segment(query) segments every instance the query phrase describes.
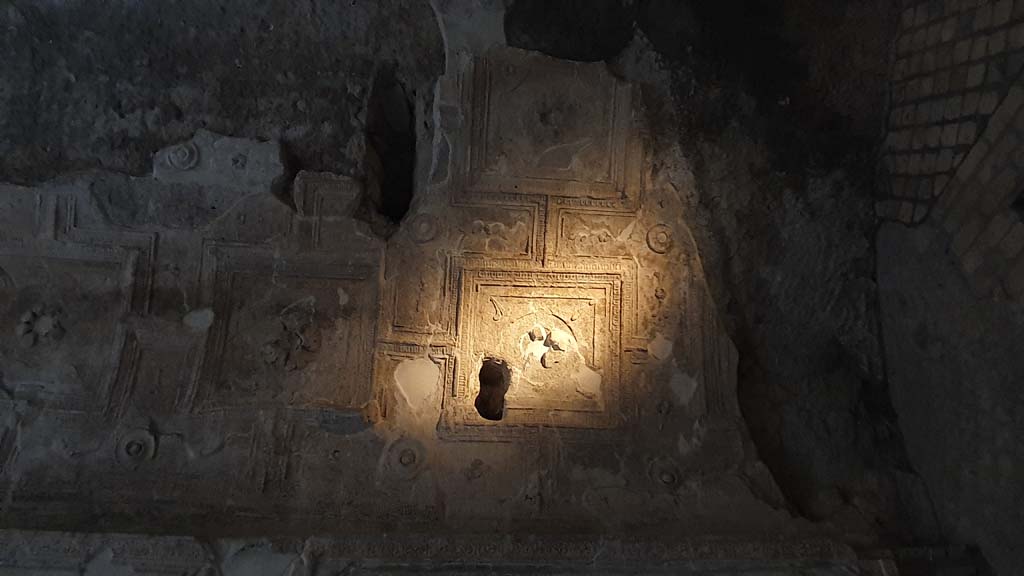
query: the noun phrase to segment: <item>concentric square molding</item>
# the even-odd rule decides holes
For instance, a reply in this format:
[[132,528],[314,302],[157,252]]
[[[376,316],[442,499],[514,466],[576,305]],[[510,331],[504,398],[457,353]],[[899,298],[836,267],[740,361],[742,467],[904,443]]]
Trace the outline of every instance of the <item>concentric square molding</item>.
[[463,109],[470,112],[459,139],[463,143],[455,157],[462,166],[457,172],[462,178],[452,191],[463,198],[485,194],[543,195],[619,202],[636,189],[629,186],[632,110],[632,88],[610,74],[604,65],[561,61],[517,50],[503,49],[493,51],[475,61],[473,69],[463,81]]
[[[454,386],[446,392],[443,404],[442,431],[451,438],[499,441],[533,432],[540,426],[598,431],[618,427],[634,401],[631,387],[622,378],[621,360],[624,338],[634,330],[636,269],[629,262],[611,259],[595,260],[586,269],[552,267],[540,268],[503,269],[484,259],[455,260],[453,264],[459,271],[461,299],[457,322],[460,359]],[[503,418],[499,421],[482,420],[474,404],[479,385],[478,372],[485,357],[506,363],[512,370]]]

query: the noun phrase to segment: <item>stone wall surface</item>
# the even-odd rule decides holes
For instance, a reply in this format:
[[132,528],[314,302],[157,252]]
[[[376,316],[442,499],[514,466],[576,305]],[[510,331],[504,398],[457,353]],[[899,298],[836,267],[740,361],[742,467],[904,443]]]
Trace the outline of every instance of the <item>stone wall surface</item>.
[[[819,157],[848,158],[847,140],[828,137],[849,113],[861,139],[875,134],[884,77],[888,4],[787,2],[783,16],[764,11],[736,23],[737,2],[700,3],[688,8],[673,2],[546,2],[482,0],[415,2],[188,2],[35,3],[18,0],[3,5],[0,44],[9,67],[0,84],[3,180],[41,190],[48,181],[73,182],[75,172],[102,169],[98,180],[132,182],[148,173],[154,154],[203,130],[283,144],[283,175],[272,182],[276,196],[298,211],[311,175],[291,183],[298,170],[367,180],[357,209],[330,207],[328,221],[345,222],[349,213],[372,223],[366,234],[390,236],[405,207],[372,184],[392,156],[366,144],[366,132],[373,131],[376,88],[382,85],[413,113],[418,144],[417,182],[443,181],[454,141],[434,126],[460,122],[462,110],[434,105],[437,75],[449,68],[456,77],[492,46],[514,44],[591,62],[610,58],[611,75],[634,82],[634,101],[655,145],[649,146],[652,183],[679,196],[666,204],[693,235],[710,298],[739,355],[741,418],[755,433],[741,442],[747,464],[738,477],[766,506],[822,520],[834,520],[856,532],[906,533],[905,509],[921,509],[919,482],[903,465],[900,441],[889,418],[875,318],[870,244],[871,200],[849,173],[832,165],[819,174]],[[596,220],[578,217],[579,191],[563,186],[482,210],[468,223],[454,217],[467,252],[492,249],[536,264],[541,245],[512,247],[500,235],[523,236],[521,223],[557,212],[565,231],[534,233],[552,253],[627,259],[633,254],[616,245],[629,218],[621,205]],[[176,325],[183,318],[226,339],[211,353],[246,359],[245,346],[264,337],[235,340],[222,318],[202,311],[213,299],[195,294],[233,292],[228,308],[260,298],[253,281],[269,267],[230,241],[228,245],[173,254],[158,246],[157,259],[183,259],[182,274],[203,270],[205,289],[157,282],[151,305]],[[296,401],[318,406],[323,380],[307,389],[294,373],[283,390],[262,391],[254,384],[218,393],[217,366],[180,376],[198,382],[182,400],[210,407],[226,418],[268,409],[275,394],[298,394]],[[167,227],[203,238],[205,222],[165,196],[139,206],[134,188],[103,184],[109,210],[101,227],[129,228],[136,219],[165,240]],[[266,343],[268,363],[290,373],[305,370],[312,355],[303,328],[311,309],[303,303],[279,319],[286,327]],[[556,173],[568,158],[591,170],[602,152],[580,140],[546,154],[544,170]],[[276,267],[291,256],[276,250],[292,241],[262,232],[240,231],[238,244],[269,242]],[[652,263],[641,234],[655,210],[648,205],[628,237]],[[782,17],[801,45],[798,63],[774,28]],[[396,235],[423,254],[453,241],[447,233],[419,246],[408,231]],[[276,378],[228,370],[223,378],[277,386]],[[254,398],[234,413],[225,398],[251,390]],[[684,245],[681,238],[655,233],[651,238],[676,238],[661,260],[672,261]],[[237,320],[246,335],[270,329],[249,316]],[[606,178],[594,199],[606,203],[620,181]],[[335,242],[327,225],[309,225],[317,243]],[[529,270],[532,280],[554,287],[551,273]],[[792,82],[806,63],[813,89]],[[309,274],[319,263],[306,259],[296,274]],[[432,215],[444,221],[449,208],[432,205]],[[344,419],[333,427],[356,430],[360,424]],[[534,135],[542,140],[557,136],[550,126]],[[400,323],[427,311],[404,309]],[[338,405],[356,401],[364,391],[353,390]],[[579,248],[558,240],[557,234],[581,240]],[[847,66],[847,49],[856,54],[856,71]],[[379,207],[399,208],[381,221]],[[188,360],[173,367],[187,373],[194,364]],[[694,74],[722,67],[724,76]],[[428,218],[416,222],[430,236]],[[614,269],[600,276],[614,285]],[[816,310],[833,310],[824,323]],[[549,125],[565,113],[547,114]],[[587,103],[592,114],[603,100]],[[692,383],[677,379],[684,393]],[[529,174],[534,185],[546,176]]]
[[976,293],[948,247],[950,236],[937,224],[927,223],[911,231],[895,224],[883,227],[879,237],[879,280],[881,289],[882,315],[893,400],[913,463],[929,486],[946,537],[956,541],[978,544],[998,574],[1016,574],[1024,558],[1019,528],[1024,520],[1019,503],[1024,496],[1024,453],[1018,440],[1024,429],[1024,399],[1018,385],[1024,373],[1019,344],[1024,334],[1024,310],[1019,303]]
[[546,535],[525,537],[482,535],[472,536],[404,535],[351,537],[342,539],[328,537],[257,539],[200,539],[190,537],[12,531],[0,531],[0,573],[12,576],[55,576],[59,575],[102,576],[177,574],[192,576],[321,576],[345,574],[554,574],[668,574],[688,576],[902,576],[949,575],[978,576],[971,553],[956,547],[929,547],[855,550],[824,538],[796,543],[775,539],[742,542],[723,538],[673,539],[586,538]]
[[[781,542],[732,542],[719,540],[645,541],[609,539],[467,536],[454,538],[428,535],[335,539],[325,538],[254,540],[203,540],[170,536],[110,535],[0,531],[0,573],[12,576],[53,576],[69,574],[88,576],[117,576],[169,574],[240,576],[301,576],[403,574],[679,574],[688,576],[709,575],[845,576],[863,565],[869,574],[895,574],[891,554],[882,559],[862,559],[849,548],[824,540],[792,544]],[[889,572],[873,571],[889,567]]]
[[[863,544],[880,539],[939,541],[929,500],[907,459],[889,399],[874,280],[872,180],[862,174],[882,113],[889,3],[785,2],[778,22],[735,18],[737,3],[566,2],[554,17],[547,2],[483,0],[419,2],[14,2],[0,8],[0,61],[16,63],[0,76],[0,245],[0,456],[1,524],[18,527],[249,535],[345,532],[356,542],[399,542],[450,532],[536,534],[529,546],[473,542],[468,557],[510,553],[526,560],[509,570],[589,573],[596,567],[537,564],[535,549],[593,560],[609,548],[554,540],[550,533],[625,534],[649,541],[623,558],[657,557],[656,537],[672,533],[674,573],[850,573],[849,557],[821,557],[808,535],[833,534]],[[310,573],[300,545],[281,555],[251,543],[200,544],[202,559],[137,572],[231,573],[259,563],[270,573]],[[108,573],[128,570],[117,540],[77,535],[91,546],[60,557],[63,540],[42,541],[43,555]],[[401,553],[338,550],[337,557],[379,558],[383,563],[331,565],[342,572],[411,570],[387,560]],[[977,99],[1003,101],[1009,85],[993,76]],[[987,134],[1001,124],[997,113],[960,119]],[[407,180],[416,185],[411,204],[385,190]],[[895,574],[884,556],[858,568],[864,573]],[[988,263],[1004,240],[988,239],[977,257]],[[914,11],[908,34],[933,26]],[[772,553],[765,534],[796,544]],[[193,550],[196,541],[142,543]],[[882,204],[882,214],[903,214],[903,204]],[[394,143],[374,131],[381,125],[400,135]],[[985,71],[1004,70],[995,52]]]
[[1020,151],[1024,126],[1024,86],[1016,85],[992,118],[988,128],[958,170],[949,188],[936,205],[931,219],[952,238],[947,248],[957,259],[978,295],[1020,300],[1024,293],[1024,208],[1021,204],[1021,170],[1024,166]]
[[[364,429],[360,416],[339,410],[362,406],[370,398],[369,368],[373,345],[357,335],[371,332],[376,318],[377,278],[383,244],[346,218],[358,199],[358,185],[348,178],[302,173],[297,182],[299,209],[293,210],[271,191],[283,172],[279,145],[222,137],[200,130],[192,140],[158,152],[152,178],[92,172],[36,188],[5,187],[1,260],[5,331],[0,346],[4,391],[3,474],[5,523],[74,525],[103,506],[106,519],[147,515],[163,516],[175,507],[186,516],[225,505],[224,495],[282,481],[272,471],[280,410],[299,420],[324,420],[344,435]],[[332,252],[315,249],[322,237],[346,249]]]
[[248,533],[370,532],[397,529],[605,532],[615,534],[807,534],[813,529],[781,509],[777,488],[752,448],[736,399],[737,352],[720,319],[680,200],[693,192],[652,180],[646,120],[632,85],[611,74],[604,63],[584,64],[502,47],[450,31],[445,75],[416,106],[420,142],[415,202],[393,235],[383,240],[359,211],[380,180],[292,169],[280,143],[230,137],[199,129],[191,138],[155,151],[149,177],[96,171],[66,175],[33,187],[5,186],[1,250],[3,337],[2,522],[8,526]]
[[443,42],[433,9],[427,1],[317,2],[299,5],[271,0],[190,0],[171,3],[116,0],[109,2],[43,2],[7,0],[0,7],[0,57],[5,63],[0,81],[0,169],[4,181],[26,184],[42,182],[62,173],[99,168],[136,175],[147,173],[152,155],[160,148],[188,139],[199,128],[236,136],[284,142],[297,169],[358,173],[364,145],[365,105],[376,69],[390,61],[409,90],[429,90],[444,66]]
[[[645,96],[657,114],[658,177],[676,184],[694,177],[696,194],[688,199],[686,214],[705,259],[710,283],[740,351],[740,401],[751,436],[793,510],[806,517],[841,525],[858,525],[899,538],[936,539],[934,520],[923,485],[907,462],[888,392],[878,321],[873,241],[876,156],[889,82],[888,58],[895,7],[891,2],[786,2],[781,5],[743,2],[693,3],[694,18],[672,10],[652,10],[642,29],[658,49],[653,64],[627,49],[621,59],[639,58],[641,70],[657,69],[670,79],[645,83]],[[691,70],[665,65],[668,47],[690,25],[700,33],[682,37],[683,60]],[[682,148],[691,164],[682,169],[667,150]]]
[[[934,2],[908,7],[903,14],[904,35],[897,44],[888,148],[899,160],[889,163],[895,193],[909,198],[879,203],[880,215],[910,223],[910,227],[885,224],[878,235],[879,280],[888,373],[894,402],[913,464],[925,478],[946,536],[960,542],[977,542],[999,574],[1017,574],[1023,561],[1024,540],[1019,536],[1023,456],[1017,441],[1022,429],[1021,413],[1024,401],[1016,386],[1024,374],[1020,343],[1024,328],[1024,223],[1021,200],[1021,136],[1024,125],[1024,92],[1019,73],[1024,60],[1020,2]],[[915,108],[902,102],[916,89],[918,118],[928,118],[928,107],[946,106],[944,115],[920,121],[931,126],[905,129]],[[926,171],[900,170],[901,162],[931,162],[930,157],[951,156],[955,160]],[[945,134],[959,129],[964,138],[934,139],[928,144],[928,134]],[[945,85],[950,56],[957,85]]]

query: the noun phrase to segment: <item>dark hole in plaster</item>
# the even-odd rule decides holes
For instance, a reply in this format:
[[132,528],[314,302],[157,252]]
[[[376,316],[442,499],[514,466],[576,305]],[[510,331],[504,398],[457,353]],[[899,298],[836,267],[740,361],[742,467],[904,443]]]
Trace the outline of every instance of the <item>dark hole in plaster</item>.
[[1024,189],[1018,192],[1017,196],[1013,202],[1012,201],[1011,207],[1018,217],[1024,220]]
[[413,194],[416,147],[415,116],[412,101],[412,96],[398,79],[393,68],[385,67],[376,73],[367,111],[368,148],[366,166],[368,199],[373,210],[394,223],[400,222],[408,210]]
[[480,369],[479,378],[480,389],[475,402],[475,406],[480,416],[488,420],[498,421],[502,419],[504,411],[504,399],[509,386],[511,373],[507,364],[503,361],[491,358],[485,358]]
[[556,3],[549,0],[516,0],[507,8],[504,18],[504,29],[509,46],[538,51],[559,58],[588,62],[594,62],[610,59],[617,55],[633,38],[637,7],[632,0],[562,0]]

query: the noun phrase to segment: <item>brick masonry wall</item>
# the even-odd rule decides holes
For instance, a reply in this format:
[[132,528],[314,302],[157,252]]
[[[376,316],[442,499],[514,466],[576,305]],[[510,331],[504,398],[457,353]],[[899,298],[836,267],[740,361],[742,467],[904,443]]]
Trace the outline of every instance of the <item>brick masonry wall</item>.
[[1024,174],[1024,86],[1015,86],[989,121],[987,129],[958,169],[952,181],[937,202],[930,219],[950,234],[949,249],[959,260],[963,270],[977,292],[982,295],[1003,295],[1016,298],[1024,297],[1024,215],[1018,207]]
[[928,220],[946,230],[949,246],[978,295],[1024,298],[1024,149],[1024,82],[1020,81],[1024,60],[1024,0],[934,0],[909,5],[902,11],[901,34],[895,45],[889,124],[883,163],[890,177],[890,197],[876,203],[880,218],[915,225]]
[[947,187],[953,174],[985,129],[990,118],[1024,67],[1024,0],[931,0],[906,4],[901,16],[900,34],[894,47],[890,109],[884,155],[884,165],[891,177],[890,201],[879,205],[879,216],[911,223],[923,222],[931,205]]

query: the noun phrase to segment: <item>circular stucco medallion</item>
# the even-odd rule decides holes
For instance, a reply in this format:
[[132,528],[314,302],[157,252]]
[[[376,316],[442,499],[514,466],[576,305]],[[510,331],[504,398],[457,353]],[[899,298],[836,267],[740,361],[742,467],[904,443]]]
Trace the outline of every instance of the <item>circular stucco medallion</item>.
[[143,463],[154,458],[156,450],[156,439],[149,430],[141,429],[133,429],[127,431],[119,438],[116,456],[119,463],[126,468],[135,469]]
[[412,449],[406,448],[398,455],[399,463],[402,467],[407,468],[414,466],[418,460],[418,456],[416,452]]
[[661,224],[657,224],[648,231],[646,239],[649,247],[652,251],[659,254],[663,254],[669,251],[673,245],[673,241],[671,231],[667,225]]
[[383,467],[388,476],[401,480],[409,480],[415,477],[424,467],[426,458],[425,449],[421,443],[410,438],[400,438],[392,443],[385,451],[383,462]]
[[652,462],[648,471],[650,479],[657,485],[665,489],[673,490],[681,483],[681,472],[674,462],[666,458],[658,458]]
[[435,239],[439,233],[441,225],[437,215],[425,213],[415,216],[410,223],[410,233],[413,240],[417,243],[426,243]]
[[196,145],[191,142],[174,145],[167,153],[166,160],[168,166],[177,170],[185,171],[193,169],[198,165],[199,157],[199,151]]

